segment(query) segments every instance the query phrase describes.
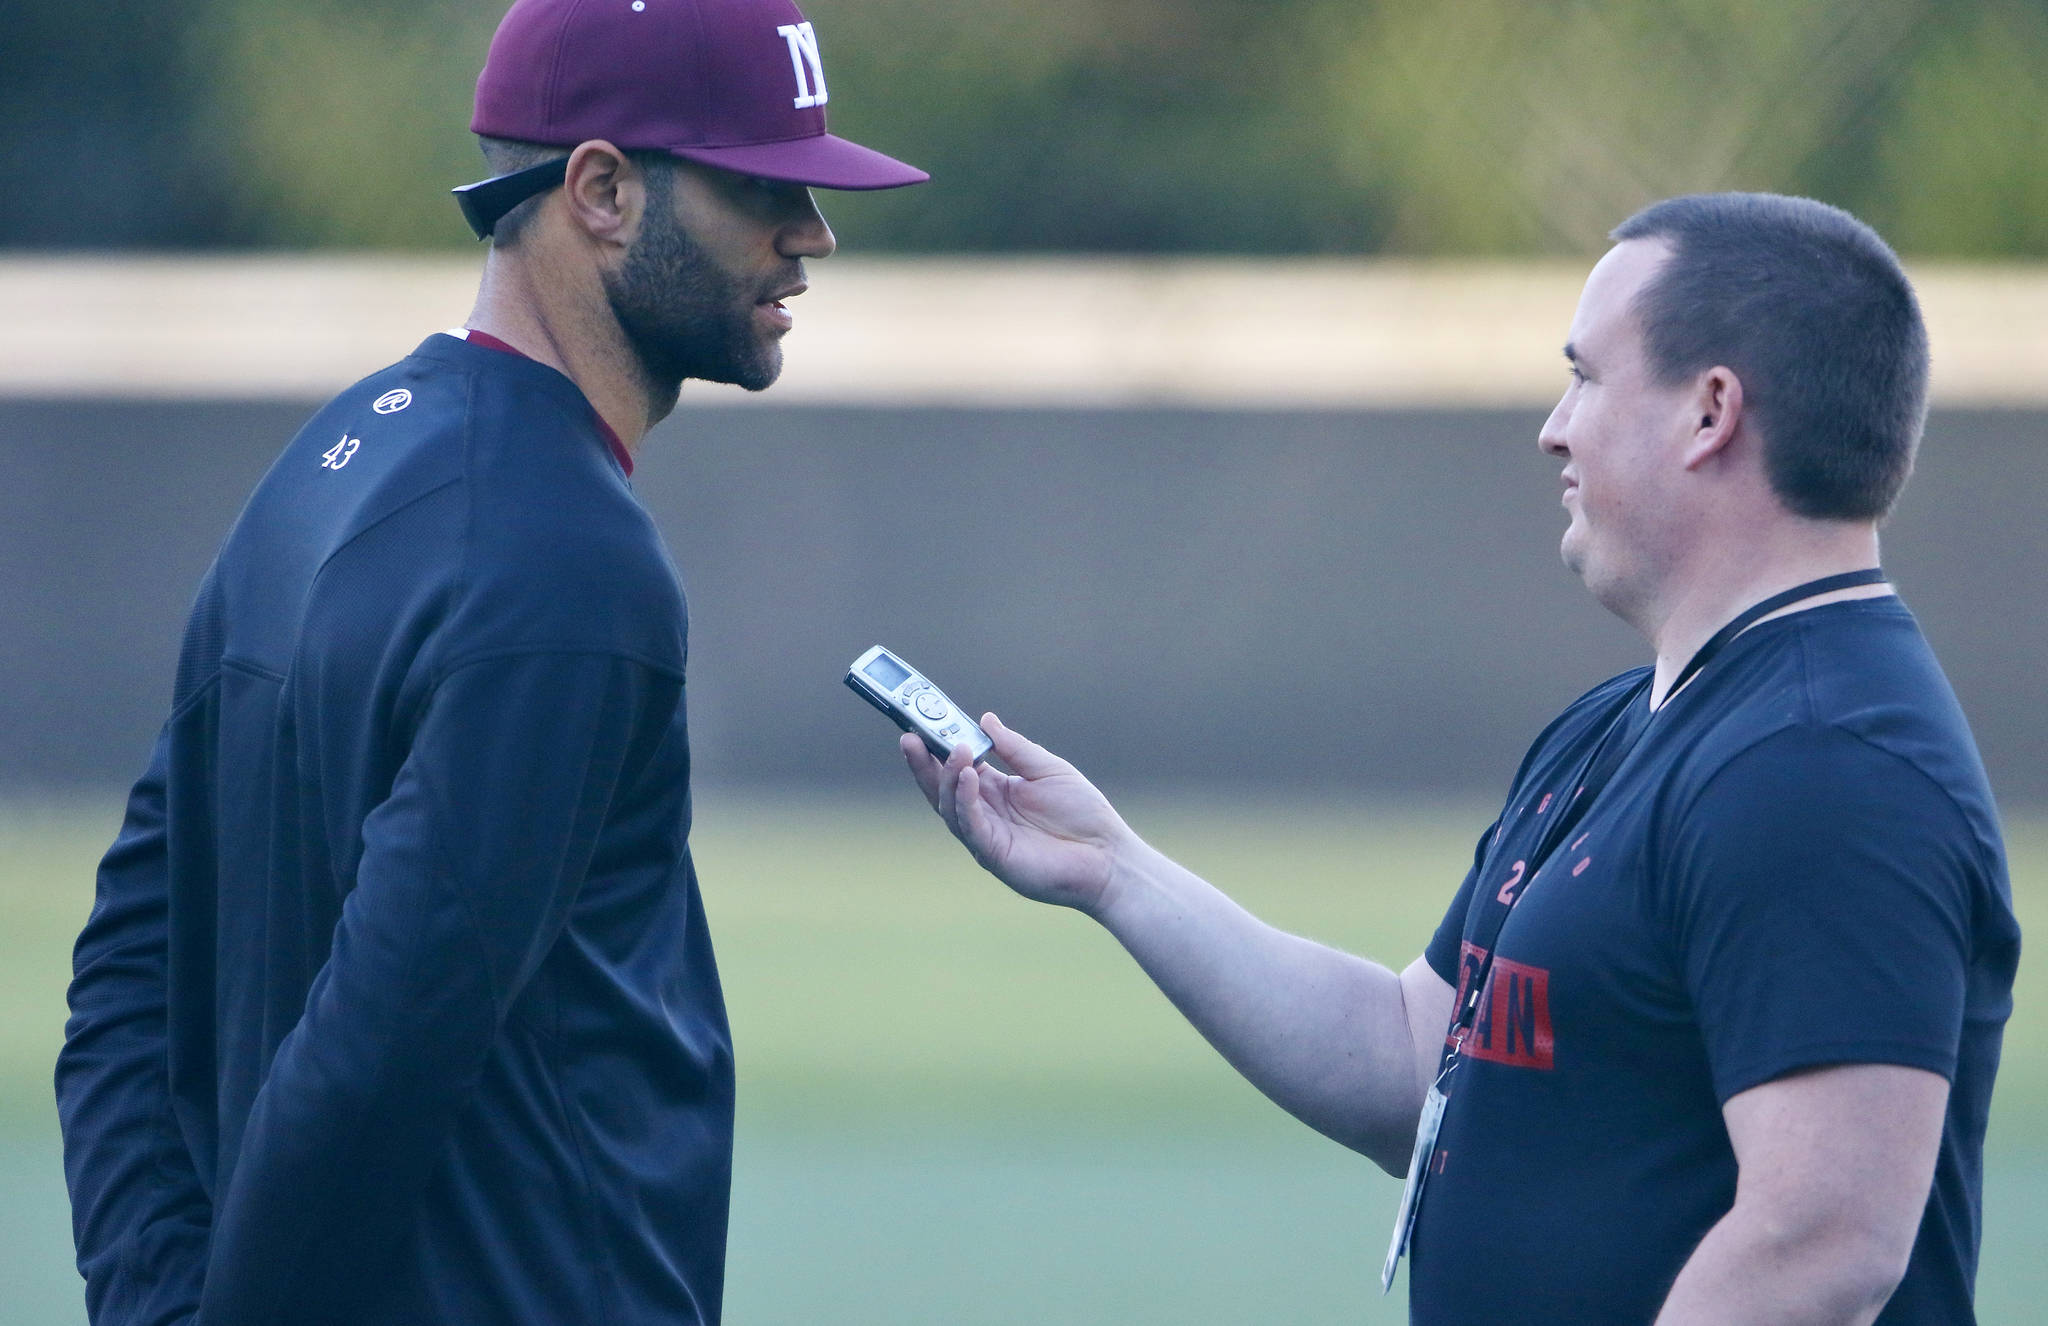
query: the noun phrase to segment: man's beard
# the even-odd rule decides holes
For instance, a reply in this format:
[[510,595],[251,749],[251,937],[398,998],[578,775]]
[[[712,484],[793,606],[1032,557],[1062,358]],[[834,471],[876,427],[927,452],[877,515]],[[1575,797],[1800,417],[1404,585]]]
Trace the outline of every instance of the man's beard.
[[670,393],[686,379],[731,383],[756,392],[766,389],[780,374],[783,356],[779,343],[759,336],[754,327],[755,301],[691,239],[666,205],[650,205],[645,226],[618,269],[603,276],[609,303],[653,390]]

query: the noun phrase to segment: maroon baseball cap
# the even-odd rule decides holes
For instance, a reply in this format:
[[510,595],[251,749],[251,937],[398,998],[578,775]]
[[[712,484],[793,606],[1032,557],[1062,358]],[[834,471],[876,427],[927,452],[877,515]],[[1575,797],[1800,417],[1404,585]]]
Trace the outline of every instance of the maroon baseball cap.
[[472,128],[477,134],[566,147],[597,138],[630,150],[656,150],[735,173],[832,189],[873,191],[925,182],[926,172],[826,132],[827,87],[816,31],[790,0],[516,0],[498,28],[478,82]]

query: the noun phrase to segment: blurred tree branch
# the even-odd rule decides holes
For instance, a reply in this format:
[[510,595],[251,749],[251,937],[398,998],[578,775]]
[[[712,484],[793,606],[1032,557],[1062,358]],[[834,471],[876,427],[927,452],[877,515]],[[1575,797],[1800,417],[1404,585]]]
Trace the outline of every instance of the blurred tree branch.
[[[1596,251],[1607,229],[1644,202],[1676,192],[1737,187],[1808,193],[1851,207],[1914,253],[2048,256],[2048,3],[2038,0],[1554,0],[974,0],[810,0],[833,72],[833,127],[934,170],[930,189],[827,200],[850,250],[1535,254]],[[457,246],[467,241],[445,192],[479,169],[465,128],[473,79],[504,0],[109,1],[88,28],[59,0],[0,5],[0,150],[14,183],[0,203],[0,244]],[[87,217],[63,206],[75,170],[91,171],[96,204]]]

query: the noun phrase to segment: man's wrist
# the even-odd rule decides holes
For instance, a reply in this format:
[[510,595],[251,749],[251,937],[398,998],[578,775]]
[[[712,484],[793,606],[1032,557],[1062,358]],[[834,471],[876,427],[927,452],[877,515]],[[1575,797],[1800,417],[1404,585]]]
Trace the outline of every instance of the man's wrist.
[[1140,897],[1156,886],[1160,866],[1166,858],[1125,825],[1116,839],[1105,848],[1106,869],[1103,885],[1088,915],[1115,934],[1121,921],[1137,903]]

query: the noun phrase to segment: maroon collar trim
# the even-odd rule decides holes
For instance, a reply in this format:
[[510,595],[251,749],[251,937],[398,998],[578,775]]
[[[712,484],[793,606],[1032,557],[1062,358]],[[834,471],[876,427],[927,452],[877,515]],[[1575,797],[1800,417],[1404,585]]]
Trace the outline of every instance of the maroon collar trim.
[[[612,454],[628,478],[633,475],[634,465],[632,456],[616,432],[593,406],[591,410],[592,417]],[[468,342],[523,359],[532,358],[511,344],[489,333],[472,328],[464,328],[464,337]]]

